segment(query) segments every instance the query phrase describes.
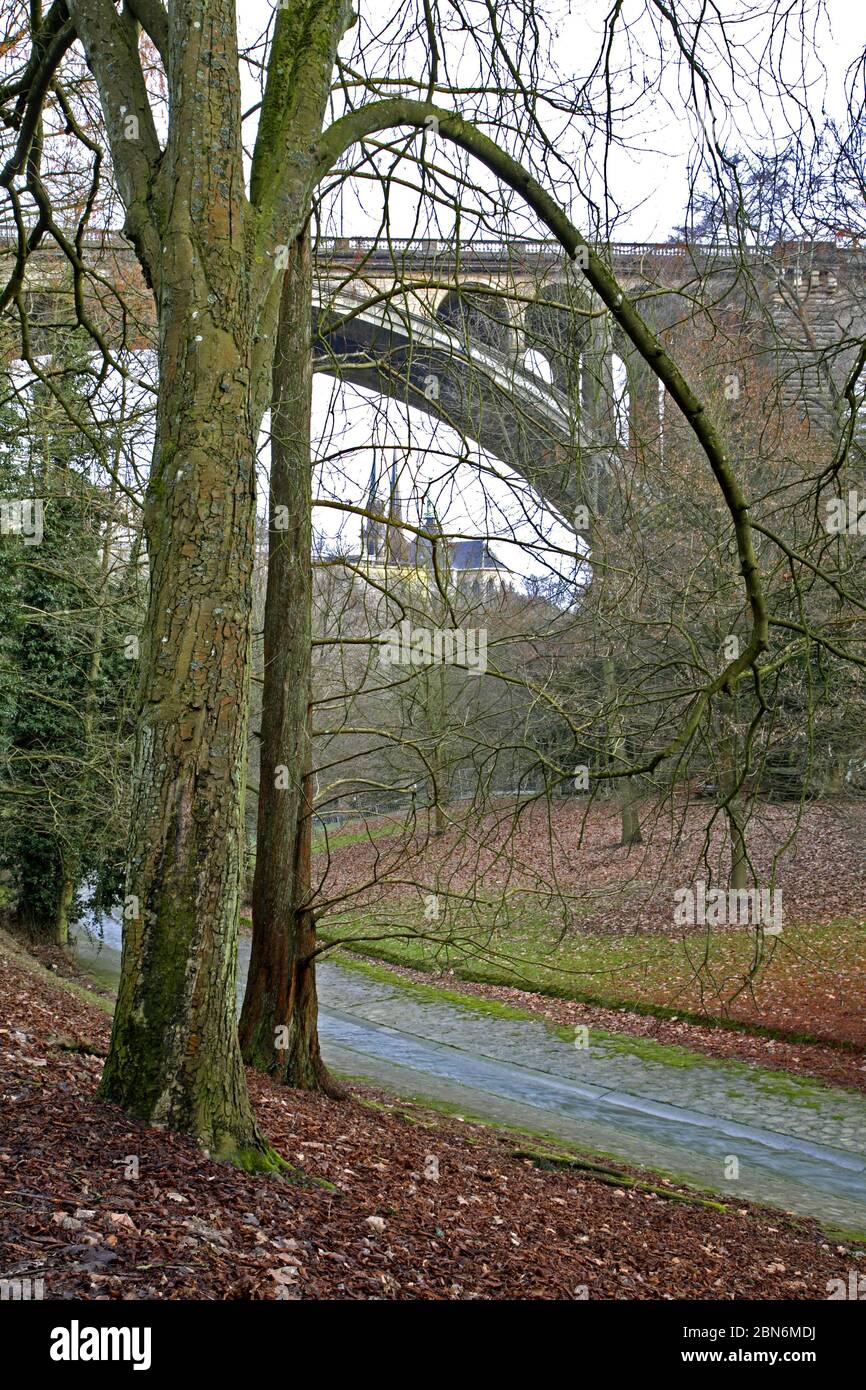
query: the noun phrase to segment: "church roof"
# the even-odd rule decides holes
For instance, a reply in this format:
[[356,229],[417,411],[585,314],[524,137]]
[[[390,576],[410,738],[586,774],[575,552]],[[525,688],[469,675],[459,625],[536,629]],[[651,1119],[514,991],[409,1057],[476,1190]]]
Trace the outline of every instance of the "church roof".
[[495,569],[504,571],[508,568],[501,563],[491,551],[484,539],[480,538],[456,541],[451,544],[450,551],[450,560],[453,568],[459,570]]
[[[453,574],[489,571],[497,571],[505,575],[509,573],[508,567],[495,556],[482,537],[447,542],[447,564]],[[413,566],[428,566],[430,562],[431,540],[426,537],[414,537],[408,541],[402,539],[393,547],[395,552],[387,556],[385,542],[377,535],[375,541],[375,550],[353,554],[347,557],[351,563],[378,563],[407,564]]]

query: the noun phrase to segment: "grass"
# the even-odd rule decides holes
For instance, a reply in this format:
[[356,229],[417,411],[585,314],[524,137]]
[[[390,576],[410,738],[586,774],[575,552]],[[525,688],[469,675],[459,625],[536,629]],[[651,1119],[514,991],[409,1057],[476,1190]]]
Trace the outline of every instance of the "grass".
[[400,832],[405,824],[403,818],[392,817],[381,822],[363,824],[354,829],[336,830],[325,831],[323,827],[315,828],[312,837],[312,850],[314,854],[331,852],[340,848],[374,839],[392,836]]
[[[755,934],[750,930],[720,932],[710,930],[681,937],[563,935],[561,928],[542,921],[510,923],[487,932],[475,922],[452,924],[446,939],[423,935],[388,936],[387,920],[355,918],[347,922],[319,924],[323,939],[351,941],[351,949],[372,959],[467,981],[497,985],[607,1007],[725,1027],[801,1043],[818,1042],[849,1046],[847,1039],[806,1026],[774,1026],[771,1009],[766,1007],[770,994],[795,1004],[803,999],[802,982],[807,973],[810,981],[809,1002],[825,994],[831,1016],[840,977],[852,976],[852,990],[866,973],[866,937],[861,924],[845,919],[828,924],[788,927],[782,937],[765,941],[764,957],[754,982],[750,981],[755,955]],[[760,990],[766,1024],[747,1009],[746,982]]]

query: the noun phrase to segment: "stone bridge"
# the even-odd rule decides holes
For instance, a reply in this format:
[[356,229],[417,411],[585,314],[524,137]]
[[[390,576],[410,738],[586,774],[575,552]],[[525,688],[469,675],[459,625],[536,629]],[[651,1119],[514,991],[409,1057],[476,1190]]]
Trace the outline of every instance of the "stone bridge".
[[[458,247],[451,241],[336,238],[317,243],[314,306],[317,369],[406,402],[448,422],[525,477],[547,501],[570,517],[576,500],[587,500],[587,479],[599,477],[599,463],[626,446],[637,421],[664,437],[664,406],[655,377],[624,341],[615,322],[556,243],[473,241]],[[820,433],[832,427],[834,402],[866,333],[866,250],[832,243],[792,242],[744,253],[724,245],[616,244],[599,248],[656,332],[675,343],[690,334],[693,353],[724,340],[722,355],[739,389],[778,394],[786,409]],[[89,272],[84,303],[112,339],[137,348],[153,341],[153,300],[140,279],[132,250],[118,233],[89,234],[83,245]],[[68,264],[55,248],[32,256],[25,291],[35,351],[46,349],[40,340],[71,316],[71,286]],[[0,238],[0,272],[11,267],[11,245]]]

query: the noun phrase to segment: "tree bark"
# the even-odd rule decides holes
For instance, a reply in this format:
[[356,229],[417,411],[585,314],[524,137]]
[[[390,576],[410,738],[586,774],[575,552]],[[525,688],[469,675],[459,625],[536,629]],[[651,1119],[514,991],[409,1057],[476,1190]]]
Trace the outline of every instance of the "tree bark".
[[75,889],[75,879],[68,874],[64,866],[59,885],[54,926],[54,940],[60,947],[67,947],[68,941],[69,913]]
[[248,1098],[235,1025],[235,984],[242,843],[252,555],[255,508],[253,427],[248,408],[250,334],[241,286],[226,266],[227,289],[216,315],[204,294],[181,290],[160,324],[164,348],[155,455],[144,515],[150,566],[149,610],[142,649],[134,797],[121,978],[111,1044],[101,1094],[147,1120],[195,1134],[212,1154],[252,1161],[249,1151],[263,1150]]
[[735,696],[723,702],[718,737],[718,743],[721,766],[718,779],[723,801],[730,849],[730,868],[729,889],[744,889],[748,887],[750,874],[747,848],[743,824],[744,800],[737,794],[738,744],[736,729],[737,701]]
[[636,806],[636,795],[632,778],[624,778],[620,790],[621,832],[620,844],[625,848],[642,844],[642,834]]
[[749,884],[749,870],[747,853],[743,834],[736,818],[729,811],[728,818],[731,846],[731,864],[730,885],[732,889],[746,889]]
[[749,866],[747,849],[742,824],[742,803],[733,793],[736,782],[736,772],[733,768],[724,772],[721,779],[722,790],[725,797],[732,796],[732,800],[724,807],[730,847],[730,871],[729,888],[734,889],[746,889],[749,884]]
[[309,236],[306,230],[288,249],[273,370],[269,550],[264,625],[264,662],[256,855],[252,897],[252,951],[239,1029],[244,1060],[263,1070],[278,1073],[286,1084],[335,1094],[339,1091],[323,1064],[318,1043],[315,967],[315,925],[310,907],[312,799],[311,748],[311,441],[312,358],[311,325],[312,270]]
[[206,72],[193,45],[179,46],[172,70],[172,125],[159,176],[171,192],[162,233],[158,314],[160,381],[153,463],[145,501],[144,523],[149,559],[149,604],[141,654],[133,804],[121,976],[112,1036],[100,1094],[146,1120],[193,1134],[211,1154],[254,1167],[280,1165],[259,1134],[248,1097],[236,1028],[236,967],[240,876],[242,865],[257,423],[252,397],[253,312],[250,301],[234,26],[219,25]]

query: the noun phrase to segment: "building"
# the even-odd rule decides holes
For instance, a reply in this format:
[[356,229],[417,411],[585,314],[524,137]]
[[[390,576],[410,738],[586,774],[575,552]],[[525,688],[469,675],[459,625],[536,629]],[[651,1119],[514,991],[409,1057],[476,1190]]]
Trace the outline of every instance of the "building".
[[492,597],[514,589],[511,572],[492,552],[485,537],[450,540],[443,535],[441,525],[430,505],[425,506],[422,527],[408,531],[397,486],[397,463],[395,454],[385,490],[386,475],[384,470],[378,471],[375,457],[372,465],[365,515],[362,521],[360,554],[348,556],[349,562],[370,575],[377,583],[386,584],[389,577],[409,582],[414,579],[427,585],[438,569],[441,581],[458,588],[468,596]]

